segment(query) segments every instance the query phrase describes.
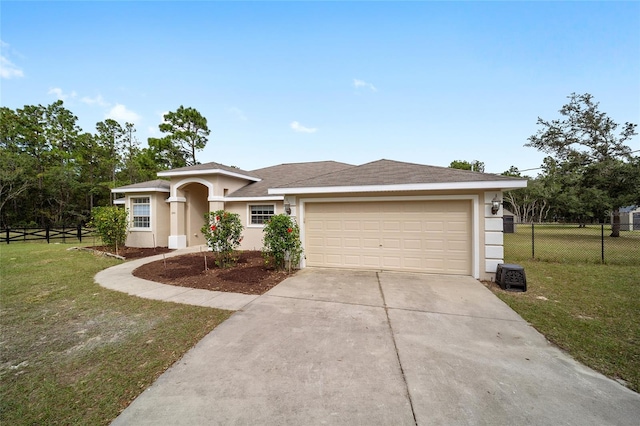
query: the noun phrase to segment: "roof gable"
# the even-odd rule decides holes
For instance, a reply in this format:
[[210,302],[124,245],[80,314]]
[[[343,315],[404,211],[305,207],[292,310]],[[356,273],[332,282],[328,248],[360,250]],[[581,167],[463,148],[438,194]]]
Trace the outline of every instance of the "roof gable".
[[163,192],[170,193],[170,182],[166,180],[158,179],[156,180],[148,181],[122,186],[123,187],[114,188],[110,191],[113,193],[120,193],[143,192]]
[[200,164],[174,169],[158,172],[157,175],[167,177],[204,175],[219,174],[236,177],[250,181],[259,181],[260,178],[247,171],[237,168],[228,166],[214,162],[208,162],[210,163]]

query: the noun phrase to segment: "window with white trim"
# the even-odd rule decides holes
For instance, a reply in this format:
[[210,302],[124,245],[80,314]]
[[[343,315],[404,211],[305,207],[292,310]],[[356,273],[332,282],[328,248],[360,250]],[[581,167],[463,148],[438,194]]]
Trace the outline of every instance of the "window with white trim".
[[275,205],[250,205],[250,225],[262,225],[268,221],[270,217],[275,214]]
[[133,226],[135,228],[150,228],[150,197],[140,197],[136,198],[132,198]]

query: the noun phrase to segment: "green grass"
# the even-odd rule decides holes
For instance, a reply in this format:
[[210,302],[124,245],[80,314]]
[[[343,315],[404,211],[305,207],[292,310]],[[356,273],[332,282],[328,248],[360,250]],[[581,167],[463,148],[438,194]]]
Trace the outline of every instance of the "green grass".
[[0,424],[107,424],[162,373],[205,335],[229,316],[232,312],[142,299],[104,289],[94,283],[93,276],[100,270],[120,262],[111,258],[94,256],[91,252],[66,250],[73,244],[20,243],[0,246],[0,320],[2,325],[0,343]]
[[[640,267],[588,263],[578,264],[566,264],[525,260],[518,260],[517,264],[524,265],[528,288],[526,293],[512,293],[493,288],[497,295],[552,342],[572,355],[575,359],[612,378],[624,380],[631,389],[640,392]],[[516,259],[507,258],[507,262],[516,263]]]
[[[534,228],[535,260],[568,263],[602,263],[602,230],[600,225],[589,225],[584,228],[579,228],[575,225],[561,225],[535,224]],[[619,265],[640,266],[640,231],[620,231],[620,237],[614,238],[610,236],[610,226],[604,226],[604,255],[606,264]],[[531,225],[523,224],[516,224],[516,233],[504,234],[505,257],[515,262],[532,259],[532,238]]]

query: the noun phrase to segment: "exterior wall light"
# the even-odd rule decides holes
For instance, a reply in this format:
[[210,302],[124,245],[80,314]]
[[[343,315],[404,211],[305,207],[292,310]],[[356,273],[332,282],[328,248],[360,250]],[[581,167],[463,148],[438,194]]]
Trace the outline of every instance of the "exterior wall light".
[[496,215],[500,209],[501,201],[497,196],[497,193],[492,200],[491,203],[491,213],[494,215]]
[[291,209],[291,205],[289,203],[285,203],[287,204],[284,204],[284,208],[285,212],[287,215],[291,215],[292,210]]

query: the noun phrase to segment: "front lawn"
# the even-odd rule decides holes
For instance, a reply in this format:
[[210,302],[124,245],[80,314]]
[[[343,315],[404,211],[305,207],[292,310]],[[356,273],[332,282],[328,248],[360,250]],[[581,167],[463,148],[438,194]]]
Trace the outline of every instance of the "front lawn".
[[[527,293],[512,293],[493,288],[497,295],[551,341],[568,352],[577,360],[610,377],[624,380],[631,389],[640,392],[640,266],[605,265],[589,263],[577,264],[556,263],[526,260],[517,260],[525,269],[528,288]],[[514,259],[507,259],[508,262],[516,263]]]
[[640,231],[620,231],[620,237],[610,237],[611,229],[610,225],[587,225],[582,228],[575,224],[544,224],[515,224],[515,233],[504,233],[504,242],[505,258],[514,263],[532,259],[552,262],[569,263],[602,263],[603,255],[605,264],[625,265],[640,267]]
[[96,256],[86,251],[68,251],[69,244],[21,243],[0,246],[0,315],[2,330],[0,341],[0,424],[107,424],[163,372],[212,329],[230,316],[228,311],[147,300],[104,289],[94,283],[93,276],[100,270],[120,262],[111,258]]

